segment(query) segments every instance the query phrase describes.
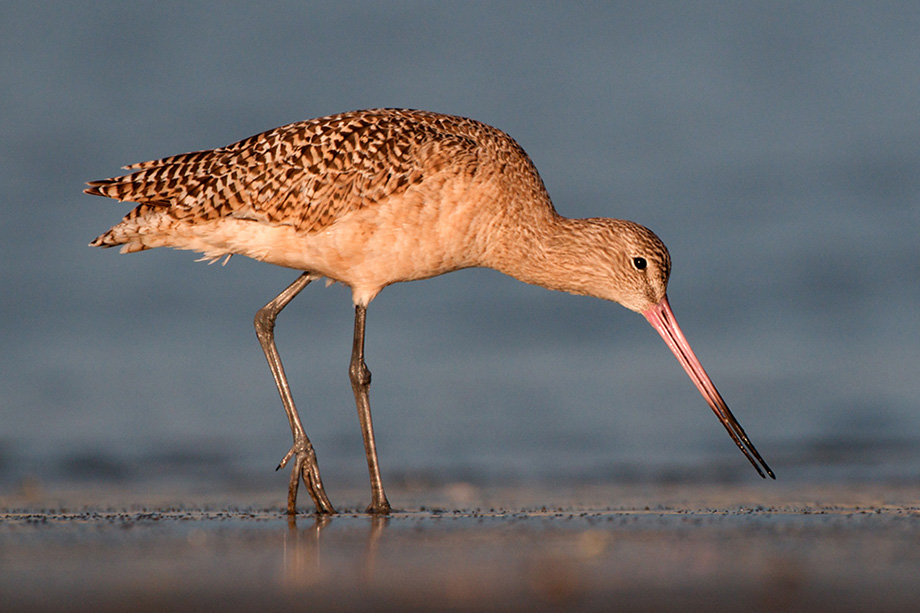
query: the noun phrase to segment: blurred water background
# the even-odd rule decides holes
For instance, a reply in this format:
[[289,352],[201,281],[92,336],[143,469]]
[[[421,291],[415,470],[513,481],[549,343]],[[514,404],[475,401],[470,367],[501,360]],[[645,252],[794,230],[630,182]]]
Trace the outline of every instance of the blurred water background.
[[[80,193],[85,181],[115,175],[124,164],[222,145],[289,122],[352,109],[383,106],[422,108],[477,118],[511,133],[532,156],[560,212],[568,216],[620,216],[648,225],[670,246],[674,267],[668,296],[686,335],[755,444],[782,480],[911,480],[920,477],[920,14],[918,4],[813,2],[481,3],[389,2],[188,3],[184,2],[12,2],[0,4],[0,246],[0,488],[11,492],[26,482],[104,486],[109,483],[186,482],[218,487],[275,481],[281,497],[288,474],[271,472],[290,444],[289,428],[251,325],[254,312],[296,277],[296,272],[234,257],[225,267],[196,263],[194,253],[159,250],[126,256],[85,246],[131,207]],[[544,291],[487,270],[470,270],[386,289],[369,308],[367,359],[374,376],[371,397],[384,480],[508,481],[758,480],[656,333],[642,318],[612,303]],[[362,444],[347,373],[353,316],[348,289],[315,284],[278,318],[279,348],[330,491],[367,480]]]

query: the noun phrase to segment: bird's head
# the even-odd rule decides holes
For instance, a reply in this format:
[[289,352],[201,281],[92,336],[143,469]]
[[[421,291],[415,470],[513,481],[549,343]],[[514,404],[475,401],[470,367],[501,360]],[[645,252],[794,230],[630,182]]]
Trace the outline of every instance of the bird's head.
[[664,244],[654,233],[643,226],[632,222],[617,220],[617,230],[620,246],[613,255],[617,260],[614,270],[615,291],[614,300],[629,309],[641,313],[660,303],[665,296],[671,268],[669,252]]
[[641,313],[660,303],[665,296],[670,272],[670,256],[664,244],[653,232],[641,225],[630,221],[604,218],[568,220],[570,226],[561,238],[566,244],[557,260],[563,269],[572,271],[559,277],[568,287],[560,288],[567,291],[589,295],[616,302],[629,309]]

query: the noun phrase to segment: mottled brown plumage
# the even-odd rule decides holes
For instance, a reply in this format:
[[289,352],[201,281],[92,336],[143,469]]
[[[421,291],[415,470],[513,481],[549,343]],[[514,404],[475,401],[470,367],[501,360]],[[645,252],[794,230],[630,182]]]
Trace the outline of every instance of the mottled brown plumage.
[[215,150],[193,152],[128,166],[129,175],[89,183],[86,193],[139,203],[122,221],[93,241],[91,246],[121,246],[123,253],[164,246],[199,251],[209,260],[236,254],[306,272],[256,316],[257,331],[291,421],[295,444],[281,464],[296,456],[289,496],[289,512],[293,512],[301,473],[320,512],[333,512],[324,494],[315,457],[293,404],[272,336],[275,315],[312,280],[323,276],[351,287],[356,308],[355,344],[350,372],[363,429],[374,496],[371,511],[386,512],[389,508],[379,476],[367,393],[369,374],[363,360],[364,313],[369,302],[388,284],[430,277],[466,267],[490,267],[531,284],[611,300],[644,314],[668,343],[741,449],[760,472],[755,457],[772,476],[714,388],[677,327],[665,297],[671,262],[666,247],[650,230],[632,222],[607,218],[571,219],[558,215],[530,158],[514,140],[501,131],[474,120],[421,111],[375,108],[290,124]]

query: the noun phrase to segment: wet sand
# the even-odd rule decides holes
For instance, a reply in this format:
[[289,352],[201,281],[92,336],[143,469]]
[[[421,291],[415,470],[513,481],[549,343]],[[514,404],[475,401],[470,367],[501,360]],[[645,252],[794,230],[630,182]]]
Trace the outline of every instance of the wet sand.
[[318,610],[701,610],[732,607],[747,610],[917,610],[920,600],[920,487],[912,485],[756,483],[752,485],[648,484],[565,487],[483,487],[456,483],[442,486],[389,488],[390,501],[404,510],[381,520],[357,512],[367,495],[362,491],[334,492],[342,514],[324,520],[305,514],[291,521],[283,514],[283,491],[203,493],[187,488],[160,491],[91,487],[63,491],[27,486],[0,498],[0,608],[4,610]]

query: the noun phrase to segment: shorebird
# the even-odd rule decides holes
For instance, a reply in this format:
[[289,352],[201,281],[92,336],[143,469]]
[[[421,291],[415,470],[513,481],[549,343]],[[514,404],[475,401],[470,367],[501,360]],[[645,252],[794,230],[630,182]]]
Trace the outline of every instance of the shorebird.
[[632,221],[604,218],[574,219],[558,215],[531,159],[512,138],[500,130],[472,119],[414,110],[372,108],[289,124],[218,149],[192,152],[124,167],[130,174],[89,183],[85,193],[138,203],[121,221],[89,244],[98,247],[120,246],[123,254],[162,246],[195,251],[212,261],[237,254],[304,272],[255,315],[255,329],[275,381],[292,430],[293,444],[278,466],[279,470],[293,460],[286,510],[294,515],[299,484],[302,478],[319,514],[335,514],[322,483],[316,455],[298,414],[274,340],[274,323],[279,312],[312,281],[323,277],[352,289],[356,320],[349,372],[361,426],[372,490],[371,513],[384,514],[391,510],[380,475],[369,401],[370,372],[365,363],[364,341],[367,306],[383,288],[393,283],[423,279],[470,267],[489,267],[527,283],[616,302],[643,315],[660,334],[737,445],[761,476],[776,478],[748,438],[698,360],[676,322],[666,294],[671,259],[665,245],[652,231]]

